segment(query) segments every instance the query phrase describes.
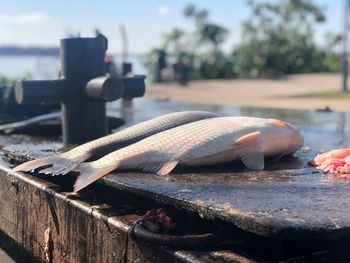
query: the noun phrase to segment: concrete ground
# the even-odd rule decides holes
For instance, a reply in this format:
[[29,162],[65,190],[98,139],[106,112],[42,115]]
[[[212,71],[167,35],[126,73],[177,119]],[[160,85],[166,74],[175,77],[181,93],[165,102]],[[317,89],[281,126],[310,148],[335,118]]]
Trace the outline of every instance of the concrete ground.
[[303,74],[289,75],[287,78],[279,80],[217,80],[195,81],[190,82],[188,86],[181,86],[175,83],[161,84],[149,84],[146,93],[146,97],[157,99],[167,99],[185,102],[212,104],[227,104],[245,106],[253,106],[275,108],[304,109],[314,110],[329,107],[333,110],[342,111],[350,111],[350,97],[340,98],[290,98],[290,96],[304,94],[332,92],[336,92],[341,90],[341,81],[340,74],[330,73],[319,73],[315,74]]

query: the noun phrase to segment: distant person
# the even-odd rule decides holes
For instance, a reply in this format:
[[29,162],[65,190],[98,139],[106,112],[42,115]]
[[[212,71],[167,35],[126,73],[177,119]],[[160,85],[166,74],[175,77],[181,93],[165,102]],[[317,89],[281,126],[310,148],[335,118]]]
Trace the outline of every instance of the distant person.
[[117,72],[117,67],[114,61],[112,56],[108,55],[106,55],[104,59],[105,66],[105,70],[108,75],[112,76],[116,76],[118,75]]
[[132,76],[133,74],[132,67],[132,63],[124,62],[122,64],[122,73],[121,71],[122,76]]
[[174,73],[176,81],[177,81],[182,85],[187,85],[189,81],[189,77],[190,65],[188,56],[185,52],[181,52],[178,57],[178,60],[173,66]]
[[161,82],[163,81],[162,72],[166,67],[167,69],[167,65],[166,58],[167,54],[165,50],[161,49],[157,50],[157,59],[156,76],[156,80],[157,82]]

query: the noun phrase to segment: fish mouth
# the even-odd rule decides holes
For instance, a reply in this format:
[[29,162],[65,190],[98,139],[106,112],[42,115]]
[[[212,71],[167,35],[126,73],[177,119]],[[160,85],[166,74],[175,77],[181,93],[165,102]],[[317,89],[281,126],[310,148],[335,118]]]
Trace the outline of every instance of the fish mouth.
[[295,132],[299,134],[299,130],[290,124],[286,122],[285,125],[291,129]]
[[297,149],[300,149],[304,144],[304,139],[302,135],[298,132],[297,139],[297,144],[296,142],[297,146]]
[[296,150],[300,149],[304,144],[304,138],[303,136],[298,129],[291,125],[287,123],[285,124],[292,130],[294,135],[296,139],[295,140],[295,146]]
[[291,153],[295,152],[301,148],[304,144],[304,138],[300,132],[297,129],[293,128],[293,133],[289,136],[291,136],[295,137],[291,140],[290,149],[291,149],[290,151]]
[[286,127],[288,127],[288,132],[290,139],[290,146],[291,152],[294,152],[300,149],[304,144],[304,138],[298,129],[287,123],[286,122]]

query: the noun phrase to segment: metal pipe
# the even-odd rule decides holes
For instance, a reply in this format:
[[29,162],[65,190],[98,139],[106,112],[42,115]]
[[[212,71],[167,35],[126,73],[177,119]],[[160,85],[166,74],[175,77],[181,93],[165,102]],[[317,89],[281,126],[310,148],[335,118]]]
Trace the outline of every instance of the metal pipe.
[[125,89],[124,91],[123,98],[128,99],[134,98],[137,97],[141,97],[144,95],[145,91],[145,80],[144,82],[145,76],[141,75],[135,75],[132,77],[119,77],[117,78],[121,78],[124,84]]
[[122,98],[124,93],[124,83],[120,79],[107,76],[105,76],[101,77],[95,78],[89,81],[86,86],[86,94],[89,98],[102,99],[106,101],[113,101]]
[[25,81],[17,81],[15,85],[15,95],[16,101],[20,104],[36,104],[39,102],[51,103],[59,101],[68,96],[68,94],[70,91],[67,87],[67,81],[62,79],[63,80],[48,80],[50,81],[45,80]]

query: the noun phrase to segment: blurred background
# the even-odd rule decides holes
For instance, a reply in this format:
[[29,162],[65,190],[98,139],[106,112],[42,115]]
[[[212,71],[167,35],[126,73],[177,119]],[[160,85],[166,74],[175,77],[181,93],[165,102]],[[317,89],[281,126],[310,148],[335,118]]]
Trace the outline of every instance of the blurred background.
[[156,99],[217,104],[229,104],[300,108],[319,108],[343,110],[349,110],[346,79],[347,69],[347,40],[349,4],[347,0],[328,1],[324,0],[247,0],[223,1],[195,0],[191,1],[179,0],[118,1],[106,0],[102,2],[88,0],[50,2],[46,0],[23,1],[17,0],[1,0],[0,19],[0,85],[10,85],[16,78],[37,79],[57,79],[60,64],[59,57],[59,39],[69,37],[92,37],[100,35],[108,37],[108,48],[106,62],[107,71],[112,74],[121,72],[122,62],[132,63],[132,73],[147,75],[148,86],[146,96]]

